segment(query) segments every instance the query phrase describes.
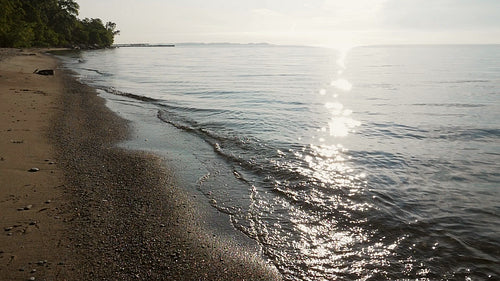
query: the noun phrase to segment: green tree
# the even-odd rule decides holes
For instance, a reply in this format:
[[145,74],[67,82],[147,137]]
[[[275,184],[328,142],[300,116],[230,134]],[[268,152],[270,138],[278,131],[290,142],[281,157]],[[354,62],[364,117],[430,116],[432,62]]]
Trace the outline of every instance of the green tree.
[[10,36],[11,32],[11,28],[15,20],[15,7],[13,1],[4,0],[0,0],[0,46],[7,46],[11,44],[11,40]]
[[79,8],[78,2],[71,0],[0,0],[0,47],[19,47],[42,46],[64,46],[79,45],[97,47],[107,47],[112,45],[115,35],[120,34],[116,29],[116,24],[109,22],[104,25],[100,19],[85,19],[81,20],[77,19]]
[[59,8],[67,13],[67,14],[75,17],[78,16],[79,12],[79,8],[80,8],[79,4],[72,0],[59,0],[58,3]]

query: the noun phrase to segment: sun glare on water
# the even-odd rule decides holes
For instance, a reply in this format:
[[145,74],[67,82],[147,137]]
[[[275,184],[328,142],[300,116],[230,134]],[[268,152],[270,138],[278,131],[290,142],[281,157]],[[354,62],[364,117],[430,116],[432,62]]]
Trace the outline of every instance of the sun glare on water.
[[349,48],[339,49],[338,58],[336,62],[338,70],[337,72],[337,76],[332,80],[328,89],[320,89],[318,93],[322,96],[326,96],[330,93],[331,100],[326,102],[325,105],[331,116],[328,122],[329,129],[328,132],[331,137],[344,137],[348,135],[357,127],[361,125],[361,123],[351,117],[353,110],[346,108],[340,101],[341,96],[347,94],[352,90],[353,86],[343,75],[345,68],[346,68],[345,61]]

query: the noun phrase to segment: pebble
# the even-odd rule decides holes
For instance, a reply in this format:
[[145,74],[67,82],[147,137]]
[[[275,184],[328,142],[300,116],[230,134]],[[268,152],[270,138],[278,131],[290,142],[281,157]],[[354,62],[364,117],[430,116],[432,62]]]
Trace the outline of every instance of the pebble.
[[35,281],[37,279],[35,277],[31,277],[27,280],[31,281]]
[[36,269],[32,269],[31,272],[31,273],[35,273],[37,270]]
[[24,210],[29,210],[34,206],[32,205],[28,205],[24,207]]
[[32,168],[27,171],[32,172],[36,172],[40,171],[40,169],[35,167]]
[[10,231],[14,228],[12,227],[5,227],[4,230],[6,231]]
[[51,202],[51,200],[47,200],[46,199],[45,204],[50,204]]

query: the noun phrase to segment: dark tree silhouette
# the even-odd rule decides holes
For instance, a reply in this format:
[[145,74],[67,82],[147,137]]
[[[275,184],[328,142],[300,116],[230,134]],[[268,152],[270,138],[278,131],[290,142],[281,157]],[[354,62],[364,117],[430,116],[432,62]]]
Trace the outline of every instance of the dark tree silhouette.
[[81,20],[77,18],[80,6],[75,0],[0,0],[0,47],[45,47],[49,46],[95,48],[109,47],[113,44],[114,36],[119,34],[115,23],[109,22],[104,25],[100,19],[85,19]]

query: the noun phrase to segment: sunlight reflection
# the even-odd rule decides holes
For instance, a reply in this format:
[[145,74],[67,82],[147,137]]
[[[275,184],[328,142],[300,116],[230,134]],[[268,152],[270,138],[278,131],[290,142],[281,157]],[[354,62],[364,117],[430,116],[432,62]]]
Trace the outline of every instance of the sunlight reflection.
[[329,123],[330,129],[330,135],[336,137],[343,137],[348,135],[351,129],[355,128],[361,124],[360,122],[348,117],[344,116],[339,116],[341,117],[336,117],[331,119]]
[[[349,49],[341,49],[339,53],[336,63],[339,69],[337,78],[329,84],[337,91],[331,95],[336,100],[326,102],[325,106],[329,111],[332,116],[328,122],[329,131],[329,135],[333,137],[346,137],[349,133],[353,132],[354,128],[360,126],[360,122],[350,117],[354,111],[350,109],[346,109],[342,103],[337,100],[339,96],[338,92],[348,92],[352,90],[353,86],[349,81],[341,76],[346,67],[345,62]],[[320,89],[319,94],[324,97],[327,93],[327,89]]]
[[343,91],[350,91],[352,88],[352,84],[347,80],[343,78],[339,78],[331,82],[331,86],[332,86],[336,88]]
[[[273,161],[274,166],[290,171],[292,176],[285,176],[274,180],[273,191],[279,194],[273,207],[275,216],[282,212],[287,219],[285,223],[280,223],[270,231],[260,229],[256,235],[266,243],[271,242],[291,250],[287,252],[271,252],[285,265],[293,257],[300,269],[296,279],[312,281],[311,276],[322,276],[333,280],[340,276],[363,280],[369,279],[374,272],[365,270],[369,267],[388,263],[387,258],[399,244],[398,242],[373,239],[375,233],[368,226],[367,215],[374,207],[370,201],[366,200],[367,180],[366,174],[356,170],[348,149],[338,142],[351,133],[362,123],[354,119],[353,110],[346,107],[340,97],[353,89],[353,85],[342,76],[346,67],[345,62],[347,51],[341,53],[337,61],[337,77],[333,78],[329,85],[317,90],[320,101],[322,117],[317,121],[322,122],[311,136],[302,136],[302,146],[287,151],[277,150],[279,160]],[[270,211],[264,206],[258,206],[267,215]],[[292,153],[294,157],[284,157],[288,153]],[[285,241],[272,239],[281,239],[286,236]],[[295,161],[285,161],[291,158]],[[288,270],[285,266],[281,270]]]
[[329,132],[330,136],[337,137],[344,137],[348,135],[354,128],[361,125],[361,123],[349,117],[353,112],[352,110],[348,109],[344,109],[343,103],[335,102],[329,102],[325,104],[326,108],[330,110],[330,112],[333,116],[328,123],[329,125]]
[[345,162],[347,158],[344,154],[348,151],[341,145],[323,145],[310,145],[309,148],[305,149],[301,152],[295,152],[295,156],[307,163],[307,167],[296,167],[295,170],[305,176],[314,178],[323,184],[333,187],[340,188],[344,187],[353,189],[352,194],[356,194],[361,190],[352,183],[355,181],[360,181],[364,183],[365,173],[355,174],[353,169],[346,164]]

